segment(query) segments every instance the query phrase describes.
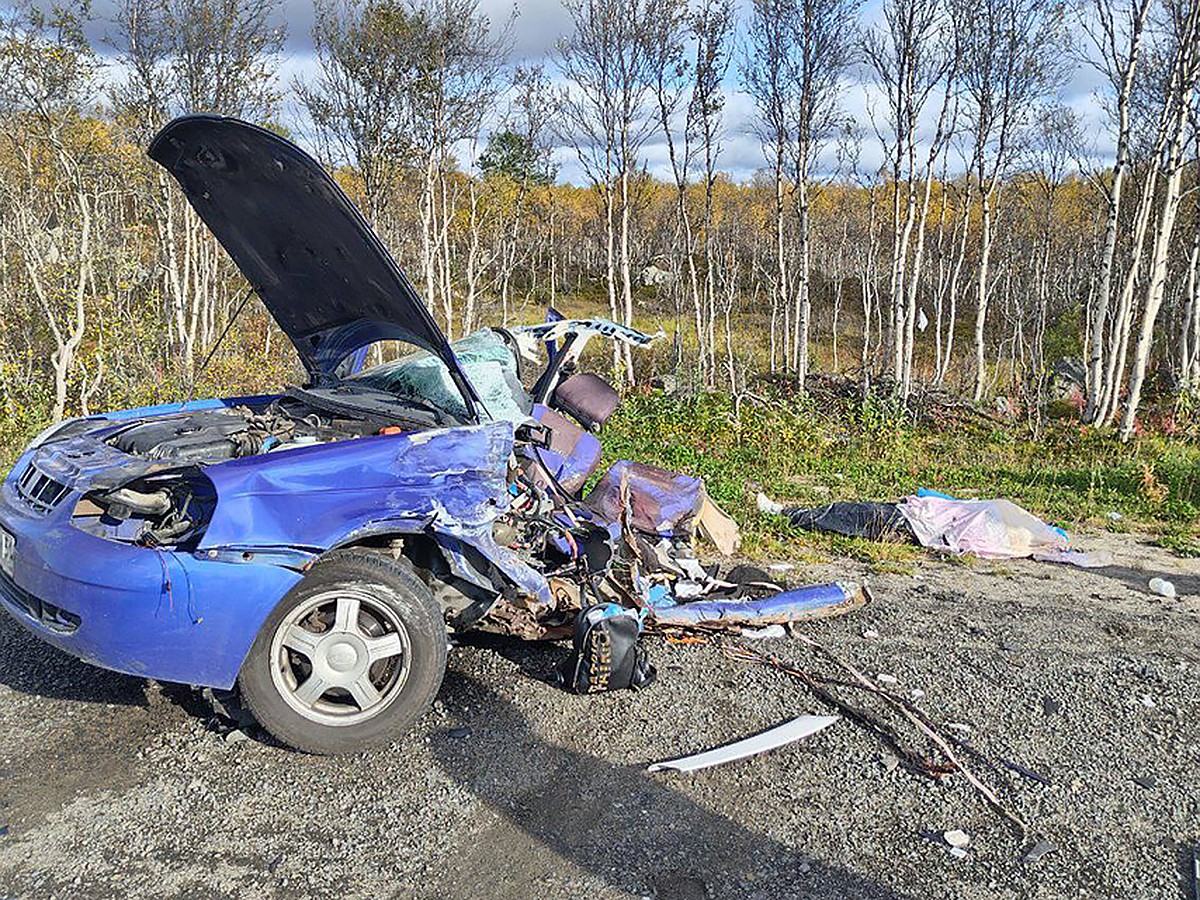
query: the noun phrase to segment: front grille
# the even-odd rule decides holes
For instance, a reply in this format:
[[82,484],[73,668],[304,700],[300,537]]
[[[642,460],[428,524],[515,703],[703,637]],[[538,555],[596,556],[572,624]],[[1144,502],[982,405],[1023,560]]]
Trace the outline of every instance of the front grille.
[[44,514],[49,512],[57,506],[69,492],[68,486],[62,484],[40,470],[32,461],[17,481],[16,488],[18,496],[35,511]]
[[18,586],[6,572],[0,569],[0,596],[19,611],[46,627],[59,632],[68,634],[77,630],[81,621],[79,616],[38,598]]

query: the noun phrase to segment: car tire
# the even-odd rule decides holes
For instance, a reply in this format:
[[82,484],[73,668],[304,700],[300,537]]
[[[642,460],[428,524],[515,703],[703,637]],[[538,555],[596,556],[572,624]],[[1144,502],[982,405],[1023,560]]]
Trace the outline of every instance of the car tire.
[[257,721],[278,740],[301,751],[325,755],[356,753],[389,743],[404,734],[431,705],[443,680],[447,658],[446,628],[431,592],[406,563],[381,554],[352,549],[332,553],[318,561],[273,610],[261,628],[238,677],[242,699]]

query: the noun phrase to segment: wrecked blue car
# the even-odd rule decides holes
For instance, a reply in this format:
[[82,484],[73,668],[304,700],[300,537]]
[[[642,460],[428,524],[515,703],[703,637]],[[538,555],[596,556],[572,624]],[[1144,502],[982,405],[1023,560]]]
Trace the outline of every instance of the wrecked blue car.
[[[189,116],[171,122],[155,137],[148,154],[169,172],[295,346],[308,374],[307,384],[272,395],[191,401],[67,420],[44,433],[21,454],[0,493],[0,596],[9,612],[41,639],[92,664],[133,675],[240,692],[242,701],[265,728],[286,744],[318,753],[355,752],[399,736],[432,701],[443,679],[448,632],[475,627],[502,601],[516,618],[555,606],[550,572],[572,562],[595,535],[607,547],[611,532],[574,514],[566,524],[553,518],[554,493],[575,496],[600,460],[594,429],[615,407],[615,391],[593,375],[572,374],[579,351],[595,335],[644,347],[652,337],[603,321],[558,321],[511,331],[486,329],[452,346],[366,221],[320,165],[288,141],[261,128],[220,116]],[[366,347],[386,340],[413,350],[390,363],[356,372]],[[522,371],[534,354],[547,362],[538,372]]]
[[[294,345],[307,372],[306,383],[278,394],[185,402],[72,419],[48,429],[23,452],[0,490],[0,604],[41,639],[87,662],[137,676],[231,691],[279,741],[314,753],[356,752],[397,738],[432,702],[444,678],[449,634],[480,628],[529,639],[566,638],[590,611],[634,616],[640,628],[731,630],[844,612],[865,601],[858,586],[840,583],[788,591],[762,570],[740,565],[723,575],[696,559],[692,540],[699,534],[727,556],[737,549],[737,525],[709,499],[699,478],[619,460],[582,495],[602,457],[596,433],[620,403],[616,390],[577,363],[592,338],[645,348],[658,338],[602,319],[568,320],[553,312],[543,324],[477,331],[452,345],[362,216],[321,166],[281,136],[236,120],[205,115],[178,118],[156,135],[148,154],[171,174]],[[392,361],[361,368],[372,345]]]

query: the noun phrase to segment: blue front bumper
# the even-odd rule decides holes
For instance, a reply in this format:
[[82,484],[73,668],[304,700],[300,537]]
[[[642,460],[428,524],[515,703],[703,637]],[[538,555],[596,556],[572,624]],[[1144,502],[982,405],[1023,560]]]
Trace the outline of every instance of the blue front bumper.
[[15,477],[28,461],[23,457],[0,489],[0,524],[16,541],[11,575],[0,571],[0,600],[13,617],[41,639],[89,663],[120,672],[167,681],[227,688],[233,685],[245,657],[266,616],[302,575],[292,569],[256,561],[221,561],[107,540],[76,529],[70,521],[79,494],[69,493],[48,513],[31,508],[17,492]]

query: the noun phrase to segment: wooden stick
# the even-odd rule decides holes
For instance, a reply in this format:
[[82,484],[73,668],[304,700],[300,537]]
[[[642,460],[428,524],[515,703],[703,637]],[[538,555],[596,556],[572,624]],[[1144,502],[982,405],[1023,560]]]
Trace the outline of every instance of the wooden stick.
[[[914,714],[905,703],[877,685],[850,663],[842,659],[814,639],[802,634],[795,634],[801,642],[824,655],[837,665],[848,671],[859,684],[881,697],[884,701],[897,710],[934,743],[946,758],[1001,816],[1018,827],[1023,838],[1029,828],[1020,817],[1008,811],[994,792],[967,768],[946,740],[920,716]],[[774,656],[743,648],[738,648],[746,656],[757,659],[798,677],[802,671]]]

